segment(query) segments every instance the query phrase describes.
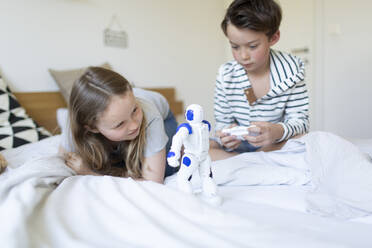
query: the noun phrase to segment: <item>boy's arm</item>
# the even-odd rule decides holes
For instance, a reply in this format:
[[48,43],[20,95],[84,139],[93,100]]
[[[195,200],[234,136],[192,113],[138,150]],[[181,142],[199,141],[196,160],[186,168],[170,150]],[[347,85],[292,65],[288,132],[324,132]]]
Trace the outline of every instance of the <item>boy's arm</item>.
[[281,124],[284,130],[283,137],[277,141],[279,142],[288,139],[299,134],[303,134],[309,131],[309,102],[308,93],[305,81],[301,81],[296,84],[292,90],[291,95],[288,99],[285,110],[284,120]]
[[214,106],[215,126],[215,130],[221,130],[221,129],[231,125],[234,121],[233,117],[232,116],[232,111],[228,103],[228,101],[225,94],[225,89],[223,85],[223,75],[224,71],[223,66],[221,66],[218,73],[216,80],[214,96]]

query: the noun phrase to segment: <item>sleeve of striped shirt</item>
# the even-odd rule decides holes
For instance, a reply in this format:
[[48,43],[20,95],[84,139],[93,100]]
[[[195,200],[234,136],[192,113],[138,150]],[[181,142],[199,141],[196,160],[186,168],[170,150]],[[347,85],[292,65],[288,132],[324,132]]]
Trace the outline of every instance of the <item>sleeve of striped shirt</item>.
[[224,66],[221,66],[218,73],[216,80],[214,96],[214,104],[215,126],[215,131],[220,130],[227,126],[228,126],[234,122],[232,115],[232,111],[228,102],[226,98],[225,91],[223,84],[223,80]]
[[301,78],[302,80],[295,84],[295,85],[291,90],[290,96],[288,100],[286,105],[284,117],[284,122],[280,123],[284,129],[284,133],[282,137],[278,142],[288,139],[296,135],[301,134],[308,132],[309,128],[309,101],[308,94],[304,78]]

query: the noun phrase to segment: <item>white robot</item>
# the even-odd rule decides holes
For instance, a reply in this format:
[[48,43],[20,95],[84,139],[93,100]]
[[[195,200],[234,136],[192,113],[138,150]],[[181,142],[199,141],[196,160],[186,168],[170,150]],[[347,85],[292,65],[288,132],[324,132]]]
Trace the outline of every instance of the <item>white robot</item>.
[[217,188],[212,176],[211,165],[211,160],[208,153],[209,149],[209,132],[211,127],[208,121],[203,120],[204,115],[202,107],[196,104],[193,104],[188,106],[185,112],[185,117],[188,123],[184,123],[179,126],[175,135],[173,136],[171,148],[167,156],[168,164],[171,166],[175,167],[179,166],[179,161],[182,145],[184,146],[184,155],[182,156],[180,169],[177,175],[177,184],[179,189],[188,193],[193,193],[192,187],[190,181],[194,171],[199,168],[199,173],[201,180],[203,197],[209,198],[208,201],[210,201],[217,205],[221,203],[221,199],[217,194]]

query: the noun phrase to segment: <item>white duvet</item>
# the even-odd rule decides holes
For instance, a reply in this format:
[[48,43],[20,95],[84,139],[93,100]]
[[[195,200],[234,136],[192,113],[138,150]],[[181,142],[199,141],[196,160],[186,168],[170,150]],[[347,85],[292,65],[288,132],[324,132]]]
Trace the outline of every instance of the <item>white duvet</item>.
[[372,158],[367,154],[362,152],[353,144],[337,136],[330,133],[310,133],[301,140],[306,144],[306,154],[305,152],[306,161],[309,165],[312,174],[311,181],[314,186],[314,190],[308,194],[307,201],[309,211],[323,216],[347,219],[365,216],[372,214]]
[[[255,185],[295,184],[299,185],[312,183],[314,191],[308,197],[309,211],[326,215],[347,218],[364,215],[371,213],[371,187],[370,182],[371,161],[346,141],[326,133],[314,133],[288,144],[283,150],[269,153],[250,153],[214,163],[213,168],[224,202],[220,207],[213,207],[204,203],[197,198],[177,191],[174,187],[174,177],[168,178],[166,185],[105,176],[74,176],[59,157],[55,155],[59,140],[58,135],[40,142],[4,152],[10,164],[10,168],[0,178],[0,239],[2,247],[372,247],[372,225],[344,221],[257,204],[240,201],[233,194],[239,194],[239,188]],[[235,191],[223,191],[224,187],[237,186]],[[198,186],[197,177],[193,177],[194,186]],[[339,187],[346,179],[347,183]]]

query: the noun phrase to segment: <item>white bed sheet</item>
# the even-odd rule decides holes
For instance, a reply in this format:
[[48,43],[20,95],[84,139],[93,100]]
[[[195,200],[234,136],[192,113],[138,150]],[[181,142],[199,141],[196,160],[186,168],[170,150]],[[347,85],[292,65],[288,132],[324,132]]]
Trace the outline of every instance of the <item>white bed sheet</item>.
[[[42,181],[36,179],[29,184],[21,183],[13,185],[14,190],[6,198],[12,197],[13,204],[26,204],[22,207],[0,205],[0,238],[9,247],[21,247],[26,244],[38,247],[68,247],[99,247],[105,244],[113,247],[134,246],[145,246],[151,243],[155,247],[171,246],[178,247],[216,247],[372,247],[372,216],[347,221],[325,218],[306,213],[305,197],[309,186],[288,186],[284,185],[270,186],[220,186],[219,191],[224,200],[223,204],[216,208],[206,206],[197,199],[174,193],[171,185],[159,185],[149,182],[137,182],[109,177],[77,176],[64,179],[71,171],[58,172],[59,168],[54,172],[57,176],[60,172],[62,176],[54,180],[52,175],[46,175]],[[60,136],[55,136],[39,142],[3,152],[11,167],[4,175],[0,176],[0,180],[9,180],[10,171],[15,169],[29,161],[36,161],[30,166],[39,165],[35,162],[45,160],[49,156],[57,153]],[[145,212],[136,210],[133,214],[143,226],[143,232],[148,235],[146,243],[142,234],[137,236],[131,233],[131,237],[115,232],[123,225],[132,225],[134,229],[141,227],[138,223],[127,223],[133,220],[118,208],[120,204],[125,208],[142,205],[151,209]],[[146,216],[146,214],[155,214],[157,208],[166,217],[166,211],[172,211],[173,225],[159,217]],[[109,201],[115,202],[114,210],[117,215],[107,214]],[[53,162],[44,168],[46,174],[58,162],[58,158],[52,158]],[[137,200],[135,192],[129,192],[128,189],[138,190],[137,195],[144,194],[143,198]],[[190,229],[198,230],[199,234],[192,234],[185,232]],[[111,195],[102,195],[108,188],[113,191]],[[36,196],[40,198],[40,202],[27,198],[31,198]],[[16,190],[22,187],[31,192],[25,192]],[[186,211],[182,214],[177,212],[177,208]],[[31,188],[41,186],[35,193]],[[153,192],[154,198],[148,196],[146,193]],[[187,240],[193,238],[198,239],[194,243]],[[29,179],[41,173],[36,171]],[[182,232],[175,236],[174,230]],[[170,199],[156,199],[161,196]],[[55,190],[56,182],[61,183]],[[131,232],[126,226],[124,230]],[[114,234],[105,233],[109,231]]]
[[[372,139],[351,139],[350,141],[354,144],[362,151],[367,154],[372,158]],[[372,224],[372,216],[366,216],[368,217],[356,218],[352,220],[354,221],[364,223]]]
[[[306,195],[311,188],[311,187],[306,185],[302,186],[286,185],[277,185],[275,186],[224,186],[219,188],[220,192],[229,200],[239,202],[243,202],[249,204],[257,204],[264,205],[287,210],[308,214],[306,210]],[[370,224],[372,225],[372,215],[369,216],[351,219],[350,221],[355,222]],[[240,209],[236,209],[233,211],[239,212],[242,210]],[[241,205],[236,208],[244,207]]]
[[372,159],[372,139],[368,138],[369,139],[365,138],[367,139],[350,139],[350,143],[351,142],[357,146],[361,151],[367,153]]

